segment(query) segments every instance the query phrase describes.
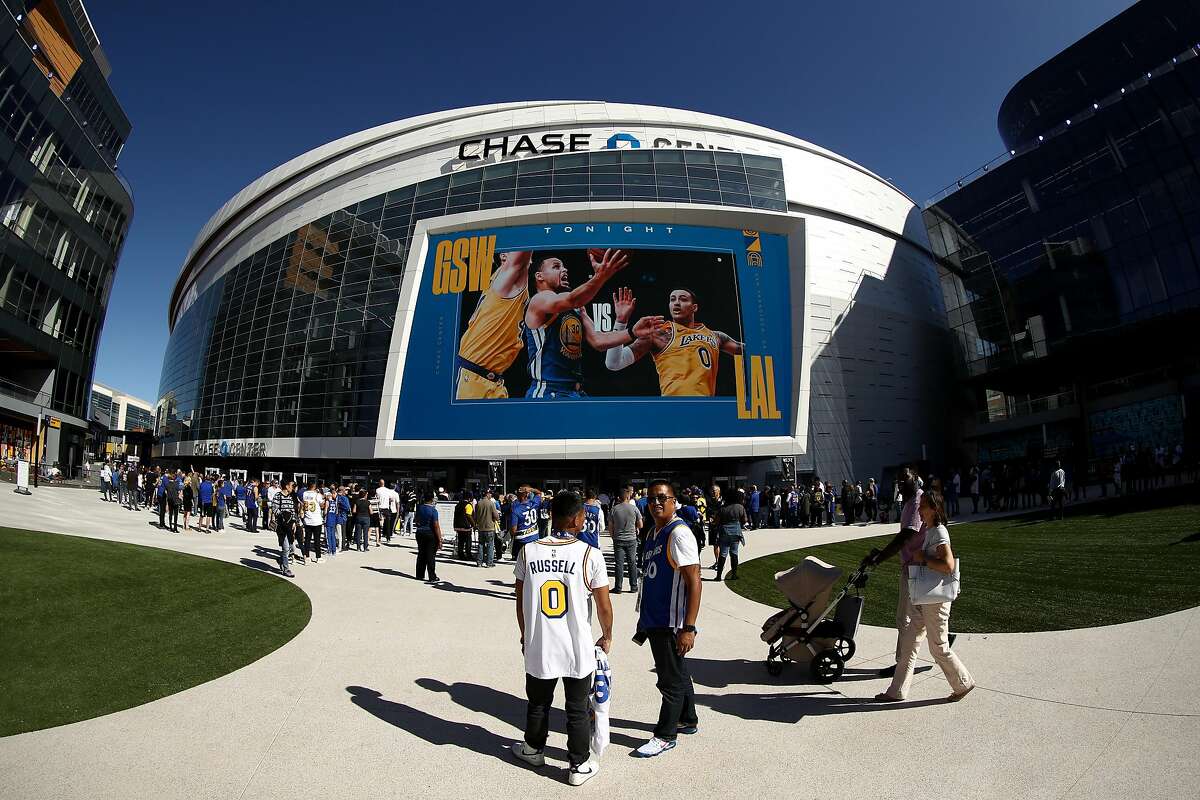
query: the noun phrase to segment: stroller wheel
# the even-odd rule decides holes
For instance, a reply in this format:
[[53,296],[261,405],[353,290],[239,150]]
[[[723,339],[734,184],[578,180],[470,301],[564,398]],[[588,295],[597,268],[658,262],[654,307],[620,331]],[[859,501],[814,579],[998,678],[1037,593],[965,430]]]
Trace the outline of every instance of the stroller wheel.
[[838,637],[834,644],[834,649],[841,658],[843,662],[848,662],[854,655],[856,651],[856,645],[853,639],[849,639]]
[[768,660],[766,663],[766,667],[768,674],[774,677],[777,677],[782,674],[784,664],[780,661],[776,661]]
[[811,663],[811,669],[814,679],[820,683],[830,683],[839,679],[843,674],[845,662],[835,649],[827,649],[819,652],[813,659]]

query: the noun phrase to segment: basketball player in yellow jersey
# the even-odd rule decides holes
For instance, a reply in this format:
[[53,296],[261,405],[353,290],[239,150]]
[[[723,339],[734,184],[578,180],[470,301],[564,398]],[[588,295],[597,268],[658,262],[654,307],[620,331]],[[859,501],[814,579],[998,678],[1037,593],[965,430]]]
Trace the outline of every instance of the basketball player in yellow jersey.
[[[657,367],[661,396],[695,396],[710,397],[715,395],[720,352],[742,355],[744,345],[723,332],[712,330],[695,319],[700,307],[696,293],[687,287],[671,290],[669,297],[670,322],[656,329],[652,335],[638,339],[628,346],[608,351],[605,366],[614,371],[621,370],[650,353]],[[615,308],[616,329],[625,329],[634,304],[631,296],[622,296]]]
[[490,285],[481,295],[467,327],[460,340],[457,361],[458,370],[456,400],[504,399],[509,396],[503,380],[503,373],[510,367],[523,346],[520,327],[528,297],[528,271],[532,254],[529,250],[499,253],[500,267],[493,273]]

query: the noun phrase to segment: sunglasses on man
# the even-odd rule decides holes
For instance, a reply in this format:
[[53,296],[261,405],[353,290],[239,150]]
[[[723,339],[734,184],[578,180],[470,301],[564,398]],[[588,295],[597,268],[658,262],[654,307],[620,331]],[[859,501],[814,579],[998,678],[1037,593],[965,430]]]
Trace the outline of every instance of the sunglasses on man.
[[648,498],[649,503],[657,505],[664,505],[668,500],[675,501],[676,499],[673,495],[661,494],[653,495]]

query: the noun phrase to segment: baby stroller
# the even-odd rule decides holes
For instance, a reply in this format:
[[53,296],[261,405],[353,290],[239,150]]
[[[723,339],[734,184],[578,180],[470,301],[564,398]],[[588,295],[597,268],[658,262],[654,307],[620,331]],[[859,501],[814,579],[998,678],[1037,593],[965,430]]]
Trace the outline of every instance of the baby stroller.
[[867,566],[861,566],[852,573],[839,591],[831,598],[833,588],[843,573],[841,569],[810,556],[797,566],[774,576],[776,585],[789,601],[790,607],[773,615],[764,623],[761,638],[769,647],[766,663],[767,671],[773,676],[781,675],[785,661],[797,661],[795,648],[804,646],[811,655],[810,669],[814,679],[821,683],[831,683],[842,676],[846,663],[855,653],[855,637],[861,618],[863,603],[861,592],[868,579]]

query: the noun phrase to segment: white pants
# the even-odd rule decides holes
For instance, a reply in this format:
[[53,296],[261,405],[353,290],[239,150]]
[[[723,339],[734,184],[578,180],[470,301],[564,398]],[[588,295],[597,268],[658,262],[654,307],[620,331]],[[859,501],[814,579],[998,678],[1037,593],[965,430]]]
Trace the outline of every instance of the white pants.
[[[954,694],[961,694],[974,684],[972,677],[957,656],[950,649],[948,639],[951,602],[915,605],[910,602],[908,606],[908,622],[900,633],[900,647],[895,675],[887,692],[892,697],[902,699],[906,698],[910,688],[920,643],[928,635],[929,649],[934,660],[942,670]],[[901,584],[906,587],[907,582],[902,575]]]

